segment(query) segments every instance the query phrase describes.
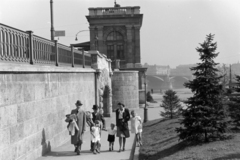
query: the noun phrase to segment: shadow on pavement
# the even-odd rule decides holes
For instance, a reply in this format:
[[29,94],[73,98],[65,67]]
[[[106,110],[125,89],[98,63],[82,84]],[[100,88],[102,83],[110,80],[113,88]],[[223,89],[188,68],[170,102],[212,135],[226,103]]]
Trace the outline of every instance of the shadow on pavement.
[[229,154],[223,157],[216,158],[213,160],[225,160],[229,159],[230,160],[235,159],[239,159],[240,157],[240,153],[236,153],[232,154]]

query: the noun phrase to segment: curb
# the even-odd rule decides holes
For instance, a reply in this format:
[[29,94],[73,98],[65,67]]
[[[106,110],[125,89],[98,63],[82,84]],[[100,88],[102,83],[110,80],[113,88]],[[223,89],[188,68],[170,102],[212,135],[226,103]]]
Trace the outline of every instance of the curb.
[[133,143],[131,150],[131,151],[130,155],[129,160],[134,160],[134,156],[136,147],[136,135],[135,135]]

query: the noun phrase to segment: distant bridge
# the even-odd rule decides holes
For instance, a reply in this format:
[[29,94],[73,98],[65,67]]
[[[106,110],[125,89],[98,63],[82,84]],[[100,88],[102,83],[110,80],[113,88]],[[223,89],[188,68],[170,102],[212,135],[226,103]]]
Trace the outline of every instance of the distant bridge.
[[177,88],[182,88],[184,87],[184,83],[188,81],[193,79],[193,76],[191,75],[184,75],[177,74],[179,75],[147,75],[147,86],[149,91],[151,89],[156,90],[160,90],[165,89],[163,90]]

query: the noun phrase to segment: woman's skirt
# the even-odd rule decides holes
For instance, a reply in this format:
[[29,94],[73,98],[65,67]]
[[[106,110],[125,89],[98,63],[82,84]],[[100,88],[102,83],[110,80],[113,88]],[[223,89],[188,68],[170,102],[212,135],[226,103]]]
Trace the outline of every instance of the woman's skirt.
[[115,136],[120,137],[125,137],[125,136],[124,132],[119,128],[121,127],[117,127],[117,135]]
[[130,137],[130,133],[128,127],[124,129],[122,129],[122,127],[117,126],[117,135],[115,136],[119,137],[123,137],[127,138]]

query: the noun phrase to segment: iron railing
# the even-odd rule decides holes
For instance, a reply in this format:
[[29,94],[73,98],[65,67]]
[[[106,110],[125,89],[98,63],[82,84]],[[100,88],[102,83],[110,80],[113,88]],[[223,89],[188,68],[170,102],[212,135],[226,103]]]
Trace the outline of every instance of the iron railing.
[[72,67],[76,66],[87,67],[91,67],[91,56],[86,52],[77,50],[73,48],[73,46],[69,47],[62,44],[57,43],[57,41],[53,41],[34,35],[32,31],[23,31],[0,23],[0,61],[11,62],[15,62],[35,64],[47,64],[59,66],[60,65],[71,65]]

